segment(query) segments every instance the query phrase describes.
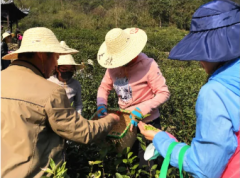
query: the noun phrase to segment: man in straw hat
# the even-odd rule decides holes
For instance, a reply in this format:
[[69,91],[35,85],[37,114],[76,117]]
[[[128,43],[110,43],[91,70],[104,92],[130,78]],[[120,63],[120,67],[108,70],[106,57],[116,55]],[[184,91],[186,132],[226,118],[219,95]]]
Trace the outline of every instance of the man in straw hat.
[[[74,58],[70,54],[68,55],[61,55],[58,60],[58,67],[56,67],[54,75],[49,78],[48,80],[57,84],[63,87],[64,88],[72,106],[75,107],[76,111],[80,114],[81,114],[82,108],[81,89],[81,87],[80,82],[72,78],[77,69],[78,70],[79,70],[84,68],[84,64],[77,64],[74,60]],[[60,43],[62,47],[67,47],[66,43],[63,41],[60,42]]]
[[82,143],[87,143],[101,136],[105,136],[111,128],[119,119],[118,115],[110,114],[98,121],[89,121],[85,119],[72,108],[69,101],[64,88],[45,79],[50,77],[50,75],[57,65],[57,59],[62,55],[77,53],[78,51],[70,48],[61,46],[59,42],[51,30],[41,27],[28,29],[24,34],[20,49],[3,57],[5,60],[17,59],[7,69],[2,72],[1,111],[1,133],[2,137],[1,148],[2,154],[1,175],[6,178],[29,177],[40,177],[44,174],[41,168],[47,168],[51,157],[57,165],[62,159],[62,153],[64,145],[64,139]]
[[[10,43],[12,39],[11,36],[11,34],[7,32],[5,32],[5,34],[4,32],[2,36],[1,51],[1,57],[2,57],[8,54],[9,52],[7,43]],[[11,63],[11,61],[7,60],[8,61],[4,60],[1,59],[1,70],[3,70],[7,68]]]
[[[107,112],[107,101],[108,95],[113,88],[114,88],[118,96],[118,102],[120,109],[131,110],[131,126],[130,130],[132,131],[134,126],[136,127],[139,119],[151,124],[160,129],[160,115],[158,107],[169,99],[170,94],[164,78],[156,62],[145,54],[141,52],[145,46],[147,41],[147,35],[143,30],[136,28],[131,28],[123,30],[119,28],[116,28],[111,30],[106,34],[105,41],[99,49],[97,58],[100,65],[107,69],[104,77],[98,90],[97,103],[98,105],[99,117],[103,117]],[[133,150],[140,160],[140,168],[144,165],[148,165],[148,162],[144,160],[143,156],[144,152],[141,147],[141,143],[137,141],[133,146]],[[148,113],[151,116],[144,118]]]
[[145,123],[139,123],[139,127],[146,138],[153,141],[153,145],[156,150],[152,152],[165,157],[168,151],[172,147],[173,149],[171,153],[170,162],[172,166],[181,168],[195,177],[216,178],[240,178],[240,5],[228,0],[215,0],[203,5],[197,9],[192,18],[190,33],[172,49],[169,55],[169,59],[188,60],[193,60],[200,61],[204,69],[209,76],[208,82],[200,89],[195,109],[197,118],[196,129],[196,134],[189,146],[184,143],[175,143],[174,139],[170,138],[164,131],[151,131],[145,130]]

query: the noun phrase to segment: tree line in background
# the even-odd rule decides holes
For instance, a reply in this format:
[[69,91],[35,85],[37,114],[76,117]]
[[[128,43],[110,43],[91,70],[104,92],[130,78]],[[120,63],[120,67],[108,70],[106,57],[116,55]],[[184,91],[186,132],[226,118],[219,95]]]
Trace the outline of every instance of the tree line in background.
[[134,26],[139,28],[154,27],[163,27],[174,26],[181,29],[189,30],[191,17],[196,9],[201,5],[210,1],[208,0],[33,0],[14,0],[18,7],[30,7],[30,15],[20,22],[20,28],[25,29],[36,26],[45,26],[51,28],[76,28],[99,29],[110,29],[116,27],[125,28]]

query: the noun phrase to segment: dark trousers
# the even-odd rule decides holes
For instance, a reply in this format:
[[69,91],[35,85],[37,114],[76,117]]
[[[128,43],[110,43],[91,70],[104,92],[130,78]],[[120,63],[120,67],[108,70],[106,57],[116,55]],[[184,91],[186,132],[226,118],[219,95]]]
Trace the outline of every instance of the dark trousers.
[[[143,166],[147,166],[146,169],[146,171],[150,172],[151,168],[154,164],[158,164],[156,165],[161,166],[163,159],[159,157],[158,159],[149,161],[145,161],[144,156],[144,152],[146,152],[142,149],[141,144],[139,140],[136,140],[132,148],[132,152],[136,155],[138,156],[139,162],[139,168],[142,168]],[[161,129],[160,120],[160,118],[158,118],[154,120],[151,122],[146,124],[149,124],[157,128]],[[146,143],[146,148],[151,142],[152,144],[152,141],[146,140],[144,136],[140,136],[142,137],[142,141]],[[138,127],[137,129],[137,133],[140,133],[140,131]],[[155,174],[155,171],[152,173]],[[141,177],[145,177],[143,176],[141,176]],[[146,177],[146,174],[145,176]]]

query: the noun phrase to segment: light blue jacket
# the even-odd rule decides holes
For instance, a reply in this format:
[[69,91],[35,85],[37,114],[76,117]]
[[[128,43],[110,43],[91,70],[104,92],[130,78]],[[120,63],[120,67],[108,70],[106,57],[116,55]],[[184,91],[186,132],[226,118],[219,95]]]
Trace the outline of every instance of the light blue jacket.
[[[207,83],[201,89],[197,99],[196,108],[197,123],[196,124],[196,134],[191,143],[191,147],[187,151],[184,157],[183,169],[187,172],[191,173],[193,177],[206,178],[217,178],[221,176],[229,160],[237,148],[237,138],[235,134],[239,131],[240,125],[240,59],[236,59],[236,60],[229,62],[215,72],[209,79]],[[161,156],[165,157],[167,152],[168,147],[173,140],[164,132],[160,132],[153,138],[153,144]],[[178,157],[180,149],[187,144],[183,143],[179,143],[173,150],[170,163],[173,166],[178,168]]]

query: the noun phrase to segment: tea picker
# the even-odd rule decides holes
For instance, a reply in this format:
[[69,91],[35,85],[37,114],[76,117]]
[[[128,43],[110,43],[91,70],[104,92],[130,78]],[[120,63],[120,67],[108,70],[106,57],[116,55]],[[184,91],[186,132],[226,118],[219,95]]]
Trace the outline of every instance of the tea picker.
[[[11,41],[11,34],[8,32],[6,32],[2,34],[1,50],[1,56],[2,57],[8,54],[9,52],[8,42],[9,44]],[[1,67],[1,71],[7,68],[11,63],[11,61],[9,61],[3,60],[1,57]]]
[[197,120],[196,125],[196,133],[190,145],[178,142],[172,138],[164,131],[150,131],[145,129],[145,123],[138,124],[142,134],[148,139],[153,141],[153,144],[148,147],[145,154],[145,159],[150,160],[160,156],[164,157],[165,159],[160,172],[160,178],[165,178],[169,163],[174,167],[179,168],[181,177],[183,177],[182,172],[183,170],[189,173],[194,177],[219,178],[240,178],[240,109],[240,49],[240,5],[228,0],[215,0],[203,5],[197,9],[192,18],[190,33],[181,40],[171,51],[169,55],[169,59],[188,60],[194,60],[199,61],[205,71],[209,76],[208,82],[200,89],[195,107]]
[[[72,107],[74,107],[79,114],[81,114],[82,109],[83,105],[82,106],[81,89],[81,84],[76,79],[72,78],[75,72],[84,68],[84,65],[82,64],[77,64],[74,59],[72,55],[68,54],[70,55],[63,55],[59,57],[58,61],[58,65],[55,69],[55,71],[54,73],[48,80],[57,84],[61,86],[65,89],[67,95]],[[60,43],[62,47],[69,48],[66,44],[65,41],[61,41]]]
[[[137,125],[140,119],[141,120],[154,126],[160,129],[160,115],[158,107],[169,99],[170,94],[164,78],[156,62],[145,54],[141,53],[147,42],[147,36],[145,32],[138,28],[131,28],[125,29],[115,28],[106,33],[105,40],[100,47],[97,56],[98,63],[103,67],[107,69],[98,90],[97,103],[97,111],[99,119],[109,112],[111,112],[111,109],[107,107],[108,96],[111,90],[114,89],[118,97],[118,105],[123,114],[120,118],[125,120],[124,129],[127,129],[127,134],[123,135],[124,142],[121,142],[120,151],[125,147],[132,147],[132,152],[139,157],[140,167],[144,165],[148,165],[148,162],[144,160],[143,156],[144,152],[141,147],[141,143],[137,140],[136,142],[136,137],[139,132]],[[117,127],[121,127],[119,123]],[[149,164],[153,165],[153,161]]]
[[46,171],[53,160],[56,165],[60,165],[64,158],[63,154],[64,150],[64,140],[70,140],[79,143],[86,144],[90,142],[104,138],[113,125],[119,121],[119,117],[115,114],[109,114],[100,120],[93,121],[83,118],[70,104],[68,97],[64,88],[52,82],[46,80],[51,74],[58,62],[59,55],[75,54],[79,51],[61,45],[52,31],[44,27],[37,27],[29,29],[24,32],[21,47],[17,50],[2,57],[5,60],[14,60],[12,64],[6,69],[1,72],[1,80],[2,84],[1,91],[1,116],[2,126],[1,149],[5,153],[1,155],[1,177],[9,178],[26,177],[32,177],[39,178],[46,175],[42,169]]

